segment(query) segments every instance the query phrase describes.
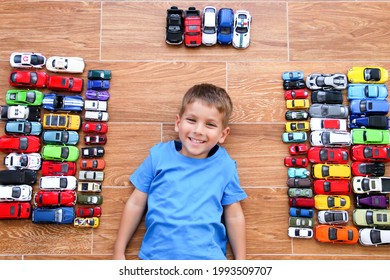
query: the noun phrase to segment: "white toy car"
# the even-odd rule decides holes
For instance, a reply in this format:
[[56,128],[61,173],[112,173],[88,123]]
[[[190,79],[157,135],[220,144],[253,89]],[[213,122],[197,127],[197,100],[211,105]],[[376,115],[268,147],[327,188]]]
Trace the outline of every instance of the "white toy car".
[[347,81],[348,83],[347,76],[344,74],[339,73],[333,74],[323,74],[315,73],[307,76],[306,81],[306,85],[309,89],[314,90],[322,89],[326,88],[331,89],[336,89],[340,90],[348,88],[347,87]]
[[330,130],[315,130],[310,133],[310,142],[312,146],[327,147],[338,146],[336,147],[343,146],[350,146],[352,142],[351,136],[350,132],[346,131]]
[[359,231],[359,241],[362,245],[367,246],[387,245],[390,244],[390,230],[386,229],[365,228],[361,228]]
[[202,44],[209,46],[215,45],[217,42],[217,10],[215,7],[211,6],[206,6],[203,11],[202,21]]
[[291,227],[290,227],[288,229],[288,236],[292,238],[312,238],[313,236],[313,230],[310,228]]
[[104,172],[102,171],[79,171],[79,179],[81,180],[98,181],[103,181],[104,179]]
[[90,121],[108,121],[109,117],[108,113],[107,112],[99,111],[85,111],[85,120]]
[[232,43],[233,47],[241,49],[249,47],[250,43],[250,28],[252,19],[250,14],[248,11],[242,10],[238,10],[235,12],[234,19],[234,23],[233,38]]
[[17,153],[9,153],[4,159],[4,163],[7,169],[11,170],[22,169],[39,170],[41,167],[41,157],[40,153],[19,154]]
[[107,111],[107,106],[108,102],[107,101],[91,100],[85,100],[84,104],[84,108],[85,110],[94,111]]
[[0,201],[30,201],[32,197],[32,186],[24,184],[22,185],[0,185]]
[[77,186],[77,181],[76,177],[72,176],[42,176],[40,179],[39,184],[39,188],[42,190],[75,190]]
[[348,221],[348,212],[345,210],[322,210],[318,212],[318,222],[322,224],[346,224]]
[[79,182],[78,185],[78,191],[81,192],[101,192],[102,190],[102,184],[97,182]]
[[24,53],[18,52],[13,52],[10,57],[10,63],[11,67],[22,68],[41,68],[45,65],[46,61],[46,57],[39,53],[28,52]]
[[347,120],[345,119],[341,119],[323,118],[311,118],[310,121],[310,130],[326,130],[333,129],[338,130],[347,131]]
[[85,66],[85,64],[83,58],[79,57],[67,57],[53,56],[48,58],[46,62],[46,66],[47,70],[53,72],[74,73],[83,73]]

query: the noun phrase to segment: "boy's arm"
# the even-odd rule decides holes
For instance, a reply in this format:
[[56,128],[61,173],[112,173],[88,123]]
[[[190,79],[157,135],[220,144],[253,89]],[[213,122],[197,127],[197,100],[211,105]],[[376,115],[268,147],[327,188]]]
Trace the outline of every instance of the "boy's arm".
[[227,231],[229,242],[231,246],[235,260],[246,260],[246,237],[245,222],[245,218],[241,206],[240,201],[235,203],[231,204],[224,207],[224,213],[225,223]]
[[117,238],[114,246],[114,250],[113,259],[120,260],[125,260],[125,252],[127,245],[137,228],[143,216],[147,201],[147,193],[142,192],[135,188],[125,205],[122,215],[119,227]]

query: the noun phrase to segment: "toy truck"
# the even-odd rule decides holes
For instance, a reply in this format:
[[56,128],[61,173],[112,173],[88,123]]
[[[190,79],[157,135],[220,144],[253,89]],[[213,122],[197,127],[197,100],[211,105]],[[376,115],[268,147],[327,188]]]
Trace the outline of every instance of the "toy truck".
[[390,177],[371,177],[355,176],[352,181],[353,185],[353,191],[357,194],[370,193],[374,192],[375,193],[390,193]]
[[185,11],[184,26],[184,41],[186,46],[189,47],[194,47],[199,46],[201,45],[202,37],[202,33],[201,26],[202,28],[201,15],[200,10],[198,10],[194,7],[190,7]]
[[183,43],[184,31],[183,25],[184,27],[183,20],[183,10],[175,6],[173,6],[169,9],[167,9],[166,26],[166,43],[172,45],[179,45]]

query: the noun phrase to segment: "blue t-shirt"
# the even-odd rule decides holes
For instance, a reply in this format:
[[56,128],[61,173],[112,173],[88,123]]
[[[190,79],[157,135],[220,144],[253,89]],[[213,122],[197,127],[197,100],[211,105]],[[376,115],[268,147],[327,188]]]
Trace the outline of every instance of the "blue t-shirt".
[[162,259],[166,260],[181,259],[225,259],[227,238],[225,228],[222,222],[223,206],[237,202],[247,197],[246,193],[241,189],[235,161],[231,159],[224,147],[219,147],[213,155],[203,159],[199,159],[187,157],[178,152],[174,145],[179,142],[172,141],[164,143],[159,143],[150,150],[150,154],[135,172],[131,175],[130,180],[137,189],[148,194],[146,221],[146,231],[139,254],[140,259]]

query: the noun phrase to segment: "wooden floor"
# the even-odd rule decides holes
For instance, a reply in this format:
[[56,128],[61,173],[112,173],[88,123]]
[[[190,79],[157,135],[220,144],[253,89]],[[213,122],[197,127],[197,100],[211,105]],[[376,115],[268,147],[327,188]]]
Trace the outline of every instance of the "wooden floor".
[[[213,2],[207,1],[80,1],[50,1],[2,0],[0,5],[0,86],[4,93],[0,97],[0,104],[4,104],[10,70],[9,57],[12,51],[30,51],[41,52],[45,55],[81,56],[86,59],[86,69],[111,69],[113,75],[109,105],[110,120],[105,159],[107,164],[103,186],[103,214],[100,227],[92,230],[60,225],[35,225],[29,220],[18,221],[10,220],[0,222],[0,259],[110,259],[122,209],[132,190],[128,178],[147,155],[150,148],[156,143],[174,138],[173,124],[181,98],[187,89],[195,83],[208,82],[227,88],[235,107],[231,124],[232,132],[225,146],[237,163],[242,186],[249,196],[243,203],[247,223],[248,259],[390,259],[390,247],[368,248],[358,245],[331,245],[309,240],[290,239],[287,235],[288,220],[287,169],[283,164],[283,158],[288,155],[287,144],[282,143],[285,107],[281,77],[283,71],[301,69],[306,74],[317,72],[329,73],[338,72],[346,73],[351,66],[366,65],[380,65],[390,70],[390,1],[254,1],[217,1],[213,3],[217,8],[228,7],[249,10],[253,18],[251,46],[245,50],[237,50],[230,46],[199,47],[191,49],[183,46],[173,47],[165,44],[165,10],[174,4],[184,9],[192,5],[200,9]],[[142,223],[127,250],[128,259],[135,259],[145,230]]]

